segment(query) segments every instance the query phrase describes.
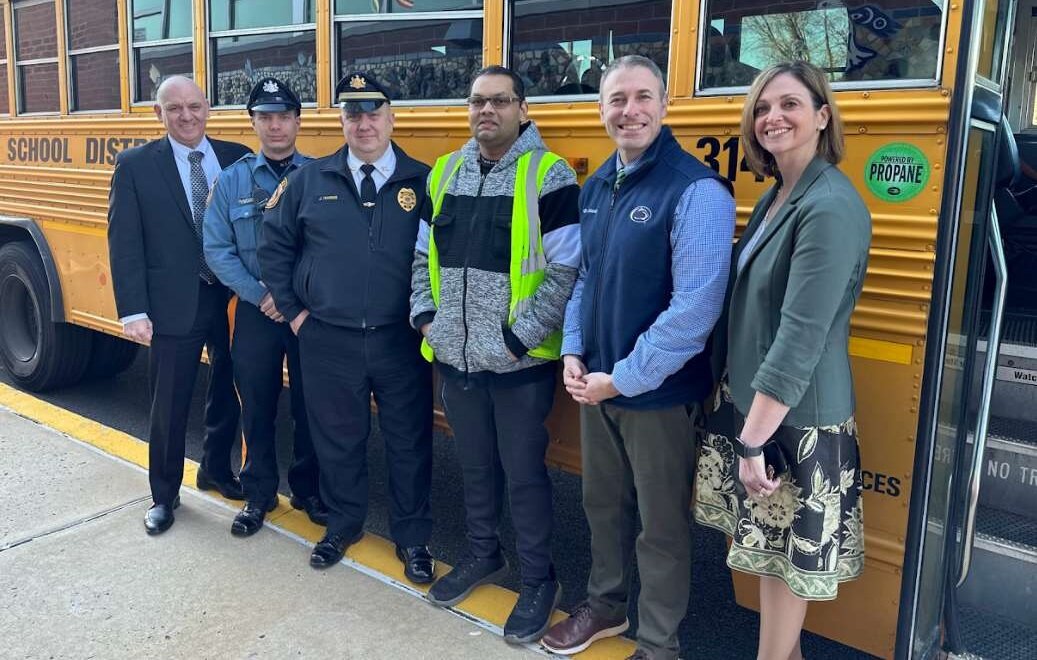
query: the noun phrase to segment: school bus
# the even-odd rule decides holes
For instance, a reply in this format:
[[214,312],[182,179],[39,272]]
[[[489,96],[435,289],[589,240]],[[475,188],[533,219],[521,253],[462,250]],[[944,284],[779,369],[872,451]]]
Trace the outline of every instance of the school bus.
[[[835,0],[279,0],[0,0],[0,357],[17,385],[39,391],[118,372],[131,362],[137,347],[120,339],[105,238],[108,182],[117,153],[162,134],[152,110],[156,87],[171,74],[189,75],[205,90],[213,108],[208,133],[258,146],[243,109],[252,82],[269,74],[287,80],[305,102],[299,150],[317,156],[336,150],[342,139],[332,95],[336,78],[354,67],[371,70],[392,89],[396,138],[410,154],[429,162],[468,139],[465,98],[471,74],[489,63],[511,65],[526,82],[531,114],[551,148],[567,158],[582,179],[613,151],[599,121],[596,96],[603,67],[619,56],[636,53],[652,58],[666,75],[670,99],[666,121],[684,146],[734,183],[740,227],[769,183],[750,174],[743,160],[738,125],[747,86],[757,72],[773,62],[804,58],[828,70],[845,123],[848,155],[840,167],[854,181],[873,213],[873,240],[864,292],[852,320],[851,346],[863,456],[867,561],[863,578],[843,585],[839,600],[811,607],[806,628],[878,656],[920,659],[968,652],[994,657],[1032,647],[1037,563],[1037,418],[1032,395],[1037,378],[1037,326],[1027,286],[1026,188],[1018,173],[1020,153],[1037,165],[1033,0]],[[551,464],[579,471],[579,432],[575,405],[560,393],[551,420]],[[755,578],[734,575],[738,603],[755,608]],[[1011,227],[999,228],[998,215],[1012,216]]]

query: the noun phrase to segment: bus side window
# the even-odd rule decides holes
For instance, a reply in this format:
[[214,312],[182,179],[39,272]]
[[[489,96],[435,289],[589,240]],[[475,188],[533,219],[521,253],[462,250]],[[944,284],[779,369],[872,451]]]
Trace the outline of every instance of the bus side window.
[[[669,58],[671,0],[655,0],[633,4],[628,0],[589,0],[579,3],[536,0],[513,0],[512,24],[505,29],[511,34],[510,66],[524,79],[527,97],[541,97],[598,94],[602,71],[613,59],[626,55],[643,55],[656,62],[665,77]],[[631,21],[631,14],[636,12],[636,19]]]
[[[458,100],[466,97],[472,76],[483,66],[483,2],[479,0],[442,0],[359,2],[355,0],[335,0],[333,34],[335,80],[353,70],[369,70],[389,91],[394,103],[401,101]],[[383,14],[395,14],[394,20],[384,20]]]
[[118,56],[119,42],[116,0],[65,0],[65,6],[70,86],[69,101],[70,111],[116,111],[121,108],[120,77]]
[[193,2],[162,2],[158,0],[130,0],[129,5],[131,25],[131,68],[132,98],[134,103],[149,104],[154,101],[158,86],[166,79],[177,74],[194,78],[192,34]]
[[917,0],[875,0],[852,7],[836,3],[797,2],[778,4],[757,0],[736,3],[729,0],[709,0],[705,23],[699,33],[704,35],[698,89],[748,86],[756,72],[776,63],[799,59],[806,60],[829,72],[831,81],[904,80],[935,80],[940,49],[942,9],[931,3],[918,4]]
[[3,83],[0,88],[0,115],[8,115],[10,112],[9,98],[6,84],[7,78],[8,56],[6,46],[6,19],[4,13],[0,10],[0,79]]
[[[259,80],[272,76],[288,84],[303,103],[316,103],[316,82],[315,59],[316,47],[315,8],[312,2],[296,7],[294,3],[240,3],[233,0],[210,0],[210,69],[212,96],[211,101],[214,106],[245,105],[253,85]],[[257,30],[253,35],[245,30]]]
[[56,22],[53,5],[37,4],[12,4],[12,11],[15,35],[14,44],[14,60],[16,83],[17,113],[55,113],[60,112],[56,36]]

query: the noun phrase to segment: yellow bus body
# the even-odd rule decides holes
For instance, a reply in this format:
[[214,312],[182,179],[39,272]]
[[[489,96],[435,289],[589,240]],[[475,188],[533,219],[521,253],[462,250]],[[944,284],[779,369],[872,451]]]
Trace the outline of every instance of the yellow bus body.
[[[851,350],[865,479],[866,571],[860,580],[842,585],[839,600],[810,607],[807,629],[881,657],[891,657],[894,647],[928,317],[947,144],[946,134],[955,82],[956,51],[945,46],[940,84],[927,88],[836,92],[845,127],[847,155],[840,168],[855,182],[873,214],[873,239],[864,291],[852,320]],[[150,107],[128,104],[126,40],[121,45],[123,109],[109,114],[68,114],[66,92],[62,92],[63,115],[0,118],[0,215],[29,218],[40,226],[57,267],[67,322],[110,334],[119,334],[105,237],[108,185],[116,152],[164,134]],[[693,96],[700,2],[674,2],[669,74],[670,100],[666,121],[682,144],[703,160],[715,159],[723,173],[745,152],[732,152],[729,141],[738,138],[743,96]],[[582,180],[613,152],[593,100],[561,103],[530,103],[530,113],[551,149],[571,161]],[[470,138],[465,106],[409,107],[397,104],[394,139],[413,156],[428,163]],[[908,202],[894,204],[880,200],[863,184],[867,159],[883,145],[906,142],[920,149],[932,168],[926,189]],[[304,109],[298,149],[318,157],[339,148],[343,142],[338,109],[331,107],[329,86],[318,83],[318,108]],[[569,471],[580,471],[579,426],[575,404],[560,392],[549,423],[553,433],[548,462]],[[207,133],[259,148],[246,113],[242,110],[213,110]],[[485,2],[483,63],[503,63],[503,0]],[[330,80],[330,0],[317,0],[317,81]],[[750,172],[737,171],[735,183],[739,227],[743,227],[752,207],[771,182],[756,182]],[[734,579],[739,604],[756,608],[756,579],[736,572]],[[205,82],[205,28],[197,25],[194,44],[196,80]],[[962,17],[957,4],[946,4],[947,44],[957,44]],[[64,2],[56,0],[60,34]],[[204,1],[195,0],[195,15],[204,15]],[[11,6],[3,3],[7,26],[11,26]],[[14,94],[12,67],[8,67],[8,89]],[[120,26],[125,26],[125,3],[120,2]],[[7,30],[8,53],[12,51],[11,30]]]

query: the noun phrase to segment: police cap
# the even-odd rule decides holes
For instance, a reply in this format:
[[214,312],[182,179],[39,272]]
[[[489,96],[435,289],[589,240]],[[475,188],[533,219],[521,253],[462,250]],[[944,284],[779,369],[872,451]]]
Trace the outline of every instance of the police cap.
[[266,112],[275,112],[294,111],[298,112],[301,108],[301,104],[298,98],[288,85],[276,78],[267,77],[259,80],[251,90],[247,104],[247,109],[250,115],[255,111]]
[[389,96],[386,90],[373,76],[366,72],[358,71],[346,74],[338,83],[335,90],[336,102],[349,114],[372,112],[376,110],[384,103],[390,103]]

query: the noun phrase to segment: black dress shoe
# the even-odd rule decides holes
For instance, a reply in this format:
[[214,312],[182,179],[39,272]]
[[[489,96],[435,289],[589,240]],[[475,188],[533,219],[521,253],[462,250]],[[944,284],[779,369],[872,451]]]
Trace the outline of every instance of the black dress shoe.
[[160,504],[154,503],[147,511],[144,518],[144,524],[147,534],[152,535],[158,535],[169,529],[173,524],[175,519],[172,511],[180,505],[180,496],[176,496],[172,504]]
[[231,532],[233,536],[245,537],[253,535],[261,529],[263,525],[266,513],[275,510],[278,501],[274,499],[265,504],[260,502],[247,501],[243,508],[235,517],[232,523]]
[[309,519],[315,524],[326,527],[328,522],[328,511],[322,500],[317,495],[312,495],[304,497],[300,497],[293,495],[290,500],[290,505],[295,509],[305,511]]
[[406,577],[410,582],[417,584],[430,584],[434,579],[435,562],[427,546],[423,545],[418,546],[402,547],[398,544],[395,550],[397,558],[403,563]]
[[232,475],[223,479],[217,479],[207,474],[199,468],[197,472],[196,480],[196,484],[199,490],[207,491],[214,490],[220,493],[223,497],[233,500],[245,500],[241,484],[238,478]]
[[317,569],[325,569],[340,562],[349,546],[359,541],[363,535],[362,530],[353,537],[348,537],[341,534],[326,534],[324,538],[315,545],[310,557],[310,565]]

